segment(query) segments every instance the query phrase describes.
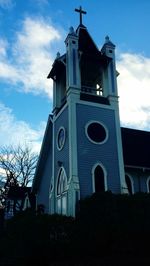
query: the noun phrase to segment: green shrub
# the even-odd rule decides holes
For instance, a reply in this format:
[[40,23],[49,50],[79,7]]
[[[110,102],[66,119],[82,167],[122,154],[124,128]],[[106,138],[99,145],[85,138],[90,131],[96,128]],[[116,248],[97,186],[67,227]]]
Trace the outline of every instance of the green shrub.
[[117,258],[119,264],[122,263],[122,257],[128,258],[132,258],[140,256],[150,261],[149,250],[149,246],[147,245],[150,235],[150,194],[139,193],[131,196],[127,195],[115,195],[110,192],[95,194],[79,202],[79,208],[76,219],[69,217],[58,215],[51,215],[43,214],[36,215],[28,210],[28,211],[19,214],[6,222],[5,234],[1,235],[0,265],[54,265],[48,262],[60,264],[63,260],[65,265],[73,265],[72,261],[86,261],[84,265],[93,260],[105,260],[109,256],[113,258]]

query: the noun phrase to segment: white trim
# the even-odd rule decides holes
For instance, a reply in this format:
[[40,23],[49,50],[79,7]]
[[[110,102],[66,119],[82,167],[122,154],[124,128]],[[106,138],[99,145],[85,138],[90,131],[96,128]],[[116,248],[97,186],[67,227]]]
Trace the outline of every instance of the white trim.
[[[69,182],[71,182],[71,179],[76,176],[77,178],[78,174],[77,159],[77,128],[76,111],[76,95],[73,95],[73,92],[71,96],[70,94],[68,97],[68,109],[69,127],[69,171],[70,176],[69,178]],[[77,96],[78,98],[78,93]],[[75,96],[75,100],[74,98]]]
[[53,119],[52,124],[52,172],[51,181],[49,185],[50,186],[52,182],[53,188],[53,189],[51,192],[49,189],[49,213],[51,214],[55,213],[56,204],[55,201],[55,195],[54,190],[55,184],[54,180],[55,170],[55,164],[54,160],[55,156],[55,138],[54,140],[55,133],[54,135],[55,131],[55,124]]
[[63,107],[62,105],[62,107],[58,113],[56,114],[54,114],[53,121],[54,123],[56,121],[63,112],[68,106],[68,105],[67,101],[64,105]]
[[68,128],[69,142],[69,179],[68,184],[71,184],[72,191],[72,195],[70,195],[71,199],[71,201],[69,198],[68,214],[75,217],[75,191],[76,189],[80,191],[79,184],[78,173],[78,169],[77,150],[77,125],[76,106],[76,102],[78,101],[79,95],[79,91],[75,90],[72,90],[70,87],[70,92],[69,90],[67,95],[68,107],[68,112],[69,124]]
[[126,190],[123,189],[126,187],[125,176],[124,166],[123,153],[122,141],[121,132],[120,121],[119,112],[119,108],[118,99],[117,101],[116,96],[113,97],[111,97],[110,101],[112,106],[114,107],[114,112],[115,110],[114,116],[115,120],[116,136],[118,159],[119,164],[118,166],[119,170],[120,182],[120,192],[122,193],[126,193]]
[[101,162],[97,162],[92,168],[92,183],[93,193],[95,193],[95,177],[94,173],[95,175],[95,170],[97,166],[100,166],[102,168],[104,175],[104,183],[105,191],[109,190],[108,189],[107,180],[107,173],[106,169],[102,163]]
[[84,105],[97,107],[103,109],[115,110],[114,109],[111,105],[106,105],[99,103],[92,102],[90,101],[79,100],[78,99],[77,104],[83,104]]
[[[65,191],[61,191],[59,195],[57,194],[58,180],[60,176],[60,172],[63,171],[63,173],[66,179],[66,183],[67,182],[67,177],[66,172],[64,168],[65,167],[60,167],[58,171],[57,178],[56,177],[55,193],[56,209],[56,213],[62,214],[63,215],[67,215],[68,203],[68,199],[67,195],[68,185],[66,184],[66,189]],[[66,198],[66,213],[63,213],[62,202],[62,201],[65,196]],[[60,200],[60,204],[61,204],[60,208],[60,212],[59,213],[58,206],[58,200]]]
[[125,168],[129,168],[140,169],[144,171],[146,170],[150,170],[150,167],[137,166],[131,165],[125,165],[124,164]]
[[[77,35],[75,34],[68,34],[68,35],[65,41],[66,47],[66,84],[67,90],[71,87],[75,88],[79,88],[81,83],[80,80],[80,70],[79,65],[78,48],[78,39],[79,39]],[[74,84],[74,69],[76,74],[75,77],[76,81]],[[75,58],[73,59],[73,51],[75,51]],[[76,64],[74,66],[74,59],[75,59]]]
[[[93,144],[101,145],[107,142],[109,134],[108,135],[108,130],[106,126],[100,121],[94,120],[90,120],[85,126],[85,132],[86,136],[90,142],[95,143]],[[96,123],[101,125],[105,130],[106,134],[106,136],[104,140],[100,142],[96,142],[89,137],[87,130],[89,125],[93,123]]]
[[[58,129],[56,139],[56,144],[57,148],[59,151],[63,149],[65,143],[66,137],[66,131],[64,127],[62,126]],[[61,147],[59,147],[58,142],[58,137],[61,130],[65,131],[64,132],[64,139]]]
[[147,193],[150,193],[149,185],[148,184],[150,180],[150,175],[147,179],[146,183],[147,187]]
[[[128,176],[131,182],[132,194],[134,194],[134,181],[132,177],[129,173],[125,172],[125,176]],[[128,191],[127,183],[126,183],[126,187],[129,195],[129,189]],[[125,182],[126,182],[126,178],[125,177]]]
[[54,189],[54,183],[52,179],[50,184],[49,191],[49,199],[51,200]]
[[[103,109],[115,110],[113,109],[115,108],[111,105],[106,105],[99,103],[97,103],[89,101],[80,100],[79,97],[79,95],[77,100],[76,98],[76,104],[82,104],[84,105],[97,107]],[[54,115],[53,121],[56,121],[58,117],[59,117],[66,107],[68,107],[68,103],[67,101],[58,113]],[[80,95],[80,91],[81,92],[79,88],[78,90],[76,87],[77,94]],[[99,97],[101,97],[100,95]],[[106,96],[105,98],[107,98]],[[75,91],[74,92],[75,94]]]
[[[61,166],[58,171],[56,179],[55,193],[56,198],[57,196],[57,189],[58,179],[61,171],[63,171],[64,174],[67,181],[67,177],[66,172],[63,166]],[[67,189],[66,190],[67,192]]]

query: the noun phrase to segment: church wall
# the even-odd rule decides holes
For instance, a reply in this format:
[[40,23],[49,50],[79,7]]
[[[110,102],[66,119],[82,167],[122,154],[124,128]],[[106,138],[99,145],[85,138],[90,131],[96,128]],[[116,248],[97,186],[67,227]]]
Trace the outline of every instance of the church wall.
[[[107,189],[115,193],[120,193],[120,182],[118,164],[117,145],[115,125],[115,119],[114,110],[110,109],[96,107],[79,104],[77,104],[77,135],[78,141],[77,139],[78,147],[77,145],[78,161],[78,172],[80,183],[80,188],[81,198],[85,197],[93,193],[92,182],[92,169],[95,164],[100,163],[104,166],[107,174]],[[102,144],[95,144],[89,141],[86,135],[85,130],[86,124],[90,121],[98,121],[102,123],[107,128],[108,132],[108,138],[106,142]]]
[[129,175],[129,176],[132,180],[133,181],[134,193],[141,192],[146,192],[144,193],[148,192],[147,189],[147,181],[150,176],[150,171],[147,170],[143,171],[143,169],[134,168],[132,169],[133,168],[128,169],[130,168],[125,168],[125,173]]
[[39,190],[37,196],[37,205],[39,204],[43,204],[45,208],[45,212],[48,213],[49,211],[49,190],[51,181],[52,173],[52,152],[51,147],[49,151],[48,150],[48,155],[46,161],[44,163],[43,169],[41,174],[42,176],[42,178]]
[[[64,110],[57,118],[54,125],[54,170],[55,180],[57,180],[57,175],[60,167],[59,162],[63,164],[60,166],[63,166],[66,172],[67,178],[69,178],[69,148],[68,131],[68,108],[67,106]],[[63,148],[60,150],[58,150],[57,145],[57,140],[58,132],[61,127],[63,127],[65,130],[65,142]]]

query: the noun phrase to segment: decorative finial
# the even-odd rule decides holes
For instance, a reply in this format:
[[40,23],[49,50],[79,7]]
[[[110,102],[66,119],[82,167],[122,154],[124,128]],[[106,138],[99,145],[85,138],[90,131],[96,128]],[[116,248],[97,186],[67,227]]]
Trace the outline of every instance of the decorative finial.
[[71,26],[69,29],[69,33],[72,34],[76,33],[74,32],[74,28]]
[[87,12],[81,9],[83,8],[80,6],[79,9],[75,9],[76,12],[80,13],[80,25],[82,25],[82,14],[87,14]]
[[57,51],[56,58],[57,59],[60,57],[60,53],[58,52]]
[[108,43],[110,40],[108,34],[105,38],[105,43]]

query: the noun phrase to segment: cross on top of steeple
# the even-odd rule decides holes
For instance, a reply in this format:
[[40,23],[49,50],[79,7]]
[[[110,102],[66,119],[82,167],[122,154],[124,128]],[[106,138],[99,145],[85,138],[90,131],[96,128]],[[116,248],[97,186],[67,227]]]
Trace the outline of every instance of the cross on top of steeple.
[[79,13],[80,13],[80,25],[82,25],[82,15],[88,13],[86,11],[82,10],[82,9],[81,5],[78,10],[76,7],[75,11]]

